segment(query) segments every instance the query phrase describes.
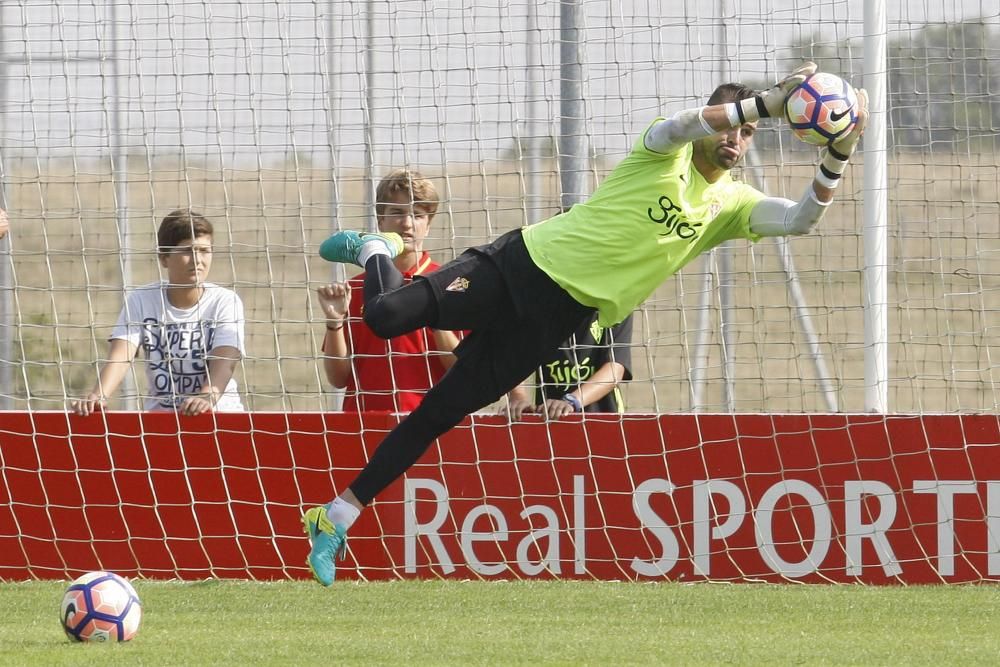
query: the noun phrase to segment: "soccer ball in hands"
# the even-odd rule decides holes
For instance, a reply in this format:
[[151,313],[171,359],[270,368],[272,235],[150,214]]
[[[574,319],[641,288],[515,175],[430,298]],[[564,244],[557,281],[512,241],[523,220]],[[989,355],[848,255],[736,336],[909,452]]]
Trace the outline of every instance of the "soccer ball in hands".
[[807,143],[820,146],[827,146],[851,131],[858,120],[858,101],[853,87],[838,76],[823,72],[817,72],[809,77],[790,92],[785,101],[785,114],[794,135],[801,140]]
[[71,583],[64,596],[61,607],[61,620],[65,631],[70,640],[104,642],[115,640],[120,642],[132,639],[138,631],[141,618],[141,605],[135,590],[128,581],[113,573],[100,571],[84,574]]

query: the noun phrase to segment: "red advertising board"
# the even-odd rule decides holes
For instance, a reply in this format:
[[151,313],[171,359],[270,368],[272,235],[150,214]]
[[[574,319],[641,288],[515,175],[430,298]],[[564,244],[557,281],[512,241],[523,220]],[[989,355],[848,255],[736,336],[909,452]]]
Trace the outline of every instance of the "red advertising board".
[[[854,582],[878,583],[963,582],[1000,579],[1000,429],[996,416],[748,415],[630,415],[511,424],[500,418],[478,416],[445,435],[405,477],[392,485],[351,529],[349,555],[338,570],[341,578],[384,579],[407,577]],[[109,413],[83,418],[52,412],[0,413],[0,579],[67,578],[95,568],[154,578],[306,578],[307,542],[299,525],[302,508],[327,501],[350,482],[397,418],[387,415],[295,413],[218,414],[191,418],[165,414]]]

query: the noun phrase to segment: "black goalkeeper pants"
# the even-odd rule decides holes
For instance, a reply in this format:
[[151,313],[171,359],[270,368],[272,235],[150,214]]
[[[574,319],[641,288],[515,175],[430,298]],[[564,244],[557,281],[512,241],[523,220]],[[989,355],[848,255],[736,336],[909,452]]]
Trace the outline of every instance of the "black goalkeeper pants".
[[364,322],[379,336],[388,339],[423,327],[470,332],[455,350],[457,361],[423,399],[419,406],[388,434],[350,487],[359,501],[365,505],[412,466],[421,457],[433,441],[471,413],[493,403],[531,375],[595,310],[576,301],[533,263],[518,229],[489,245],[471,249],[427,276],[420,276],[407,285],[389,257],[377,254],[366,265]]

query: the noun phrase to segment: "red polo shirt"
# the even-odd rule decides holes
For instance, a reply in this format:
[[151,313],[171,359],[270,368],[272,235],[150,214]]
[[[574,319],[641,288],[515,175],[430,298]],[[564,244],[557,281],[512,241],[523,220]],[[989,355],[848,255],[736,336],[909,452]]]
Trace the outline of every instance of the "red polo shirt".
[[[417,406],[428,389],[444,375],[445,369],[438,356],[426,354],[437,349],[431,329],[427,328],[411,332],[387,341],[375,335],[362,319],[364,272],[350,280],[353,296],[349,308],[349,319],[344,330],[352,356],[353,371],[346,388],[343,411],[376,411],[409,412]],[[431,272],[440,267],[423,251],[416,266],[402,274],[408,283],[414,276]]]

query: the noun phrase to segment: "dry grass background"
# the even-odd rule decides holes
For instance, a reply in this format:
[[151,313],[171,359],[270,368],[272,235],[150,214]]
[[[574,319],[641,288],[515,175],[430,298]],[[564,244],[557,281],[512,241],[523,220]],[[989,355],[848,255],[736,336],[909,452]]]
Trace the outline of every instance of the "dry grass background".
[[[310,292],[333,277],[332,267],[316,257],[316,248],[335,225],[361,229],[367,222],[360,173],[339,173],[334,190],[330,170],[290,164],[244,170],[157,161],[150,167],[129,168],[128,206],[131,224],[132,286],[157,279],[153,234],[160,217],[177,206],[190,205],[208,215],[216,225],[216,253],[211,280],[238,290],[247,308],[247,356],[237,376],[248,407],[255,410],[319,410],[332,404],[316,363],[323,329]],[[997,155],[899,155],[891,157],[889,180],[889,256],[890,404],[892,411],[976,412],[998,409],[993,348],[1000,322],[1000,181]],[[11,249],[17,367],[14,386],[4,389],[18,409],[61,409],[91,384],[122,302],[122,261],[115,219],[115,195],[108,163],[56,161],[6,164],[7,198],[13,218]],[[809,352],[796,319],[774,241],[734,244],[734,404],[737,411],[824,411],[826,407]],[[789,241],[803,290],[842,411],[864,409],[861,165],[856,163],[817,233]],[[632,382],[625,391],[630,410],[671,412],[690,409],[691,357],[699,334],[697,313],[709,266],[699,260],[649,298],[635,324]],[[437,181],[445,201],[428,245],[439,261],[526,222],[524,179],[516,163],[494,163],[467,169],[449,164],[448,172],[423,170]],[[725,410],[716,280],[710,297],[713,305],[706,410]],[[768,170],[768,191],[798,197],[813,174],[812,162]],[[339,221],[330,216],[335,200]]]

